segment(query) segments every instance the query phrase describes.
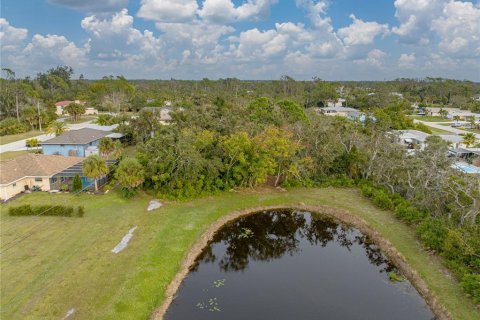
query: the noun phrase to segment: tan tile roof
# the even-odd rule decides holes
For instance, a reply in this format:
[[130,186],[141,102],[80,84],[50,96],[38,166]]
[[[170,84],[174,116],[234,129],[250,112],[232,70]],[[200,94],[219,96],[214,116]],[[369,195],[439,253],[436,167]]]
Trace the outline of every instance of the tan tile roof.
[[32,154],[28,154],[17,157],[11,160],[0,163],[0,184],[7,184],[17,180],[26,176],[51,176],[68,168],[84,160],[84,158],[78,157],[70,157],[55,155]]

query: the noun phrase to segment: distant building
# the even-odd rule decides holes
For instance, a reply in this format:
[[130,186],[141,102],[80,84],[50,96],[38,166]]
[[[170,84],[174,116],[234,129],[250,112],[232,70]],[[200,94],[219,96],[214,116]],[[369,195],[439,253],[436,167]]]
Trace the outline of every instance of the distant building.
[[351,112],[358,112],[358,110],[350,107],[334,106],[336,107],[331,107],[317,108],[316,110],[321,113],[327,115],[332,116],[336,116],[347,117],[347,115]]
[[393,132],[398,133],[397,140],[398,138],[398,143],[406,147],[407,150],[422,150],[425,148],[427,139],[430,135],[424,132],[416,130],[397,130]]
[[109,131],[98,130],[89,128],[83,128],[83,129],[67,131],[61,135],[45,141],[40,144],[45,155],[58,155],[80,157],[88,157],[89,155],[98,154],[98,148],[99,140],[104,137],[119,138],[123,135],[117,133],[113,133]]
[[161,124],[169,124],[172,120],[171,113],[173,109],[170,107],[144,107],[142,110],[150,112],[154,113],[153,114],[158,120]]
[[[59,115],[63,115],[68,114],[64,109],[65,107],[73,103],[80,104],[84,105],[85,103],[84,101],[76,100],[72,101],[70,100],[66,100],[64,101],[60,101],[56,103],[55,102],[56,110],[56,114]],[[97,112],[98,114],[98,111]]]

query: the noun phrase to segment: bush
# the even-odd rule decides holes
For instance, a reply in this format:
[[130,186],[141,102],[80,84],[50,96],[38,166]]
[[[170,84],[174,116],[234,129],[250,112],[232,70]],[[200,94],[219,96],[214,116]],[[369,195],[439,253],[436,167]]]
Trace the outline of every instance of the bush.
[[471,296],[475,303],[480,303],[480,275],[478,274],[468,274],[470,273],[466,274],[462,277],[461,284],[463,289],[467,294]]
[[83,217],[85,213],[84,208],[83,206],[79,206],[78,209],[77,213],[78,217]]
[[394,204],[390,197],[384,190],[380,189],[379,189],[375,191],[372,199],[374,204],[378,207],[385,210],[392,209],[394,208]]
[[[14,216],[58,216],[71,217],[74,215],[75,211],[73,206],[68,206],[56,205],[57,206],[40,205],[36,206],[26,205],[15,207],[9,207],[9,215]],[[83,206],[79,206],[77,210],[77,217],[84,217],[84,210]]]
[[415,129],[426,133],[431,134],[433,133],[431,129],[426,125],[422,123],[418,123],[415,125]]
[[68,192],[69,190],[69,186],[68,184],[64,184],[60,186],[60,191],[64,192]]
[[42,191],[41,187],[40,186],[34,185],[33,187],[32,185],[31,191],[33,192],[37,192]]
[[19,122],[17,119],[10,117],[8,118],[3,119],[5,120],[0,121],[0,136],[16,134],[25,132],[28,130],[27,126],[23,123]]
[[438,218],[427,218],[421,222],[416,231],[420,239],[427,247],[438,251],[442,251],[444,241],[448,233],[448,229],[444,221]]
[[395,211],[395,216],[400,219],[409,223],[417,223],[421,221],[425,216],[422,212],[414,207],[406,201],[403,203],[401,203],[396,206]]
[[80,177],[78,174],[76,174],[73,179],[72,186],[72,190],[73,192],[77,192],[81,191],[83,187],[81,178]]

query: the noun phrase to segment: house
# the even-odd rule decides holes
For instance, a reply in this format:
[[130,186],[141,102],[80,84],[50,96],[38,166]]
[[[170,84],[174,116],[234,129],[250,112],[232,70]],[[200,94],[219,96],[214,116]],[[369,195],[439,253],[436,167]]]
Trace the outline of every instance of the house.
[[48,155],[58,155],[80,157],[86,157],[93,154],[98,154],[98,148],[99,140],[104,137],[118,138],[118,134],[106,131],[88,128],[83,128],[81,129],[68,131],[59,136],[53,138],[40,143],[43,150],[43,154]]
[[[153,114],[158,120],[161,124],[169,124],[172,120],[171,113],[173,109],[170,107],[145,107],[141,109],[144,111],[152,112]],[[180,108],[179,108],[179,110],[184,110]]]
[[[11,160],[0,163],[0,200],[7,200],[20,193],[31,189],[35,186],[40,187],[42,191],[47,191],[59,188],[63,181],[62,176],[57,175],[61,172],[81,163],[84,158],[76,157],[66,157],[55,155],[31,154],[27,154],[15,158]],[[85,180],[84,183],[89,182]]]
[[368,120],[367,119],[375,123],[376,119],[373,115],[368,115],[362,112],[355,110],[357,111],[354,111],[348,112],[346,117],[350,120],[354,121],[358,121],[362,123],[364,123]]
[[338,116],[347,117],[348,113],[353,112],[358,112],[358,110],[353,108],[347,107],[338,106],[334,107],[329,107],[319,108],[316,110],[323,114],[331,116]]
[[422,150],[425,148],[427,139],[430,135],[421,131],[415,130],[398,130],[394,131],[398,134],[397,138],[397,142],[407,148],[407,150]]
[[340,99],[337,99],[337,101],[331,101],[333,100],[327,101],[327,107],[342,107],[343,105],[346,101],[346,100],[342,98],[338,98]]
[[85,109],[85,115],[98,115],[98,110],[94,108],[90,107],[86,108]]
[[85,104],[85,102],[78,100],[70,101],[72,100],[67,100],[63,101],[60,101],[56,103],[55,102],[56,112],[54,112],[58,115],[62,115],[67,114],[64,110],[64,108],[72,103],[81,104]]

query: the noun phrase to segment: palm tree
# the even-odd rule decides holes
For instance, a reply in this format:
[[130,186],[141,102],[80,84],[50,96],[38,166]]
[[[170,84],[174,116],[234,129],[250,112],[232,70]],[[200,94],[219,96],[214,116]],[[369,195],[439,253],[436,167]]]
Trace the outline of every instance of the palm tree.
[[115,147],[115,145],[113,141],[110,137],[104,137],[100,139],[98,147],[99,150],[101,155],[104,157],[108,157],[114,151]]
[[115,172],[115,177],[126,191],[125,196],[128,197],[134,195],[137,187],[143,183],[144,179],[144,170],[143,166],[139,163],[137,159],[133,158],[124,158],[120,163],[118,167]]
[[459,120],[460,122],[460,116],[456,115],[454,117],[453,115],[453,119],[457,124]]
[[56,121],[54,121],[50,123],[47,128],[46,131],[47,134],[54,134],[57,136],[58,136],[64,133],[67,129],[67,128],[64,122]]
[[99,191],[98,190],[97,180],[108,173],[108,168],[105,161],[101,159],[98,155],[91,155],[84,160],[82,166],[82,171],[85,176],[94,180],[95,191]]
[[472,133],[467,133],[463,135],[463,138],[462,143],[466,145],[467,148],[471,146],[471,145],[475,145],[475,144],[477,140],[476,135]]
[[439,113],[439,114],[442,118],[446,118],[448,115],[448,111],[442,108],[441,108],[438,113]]

